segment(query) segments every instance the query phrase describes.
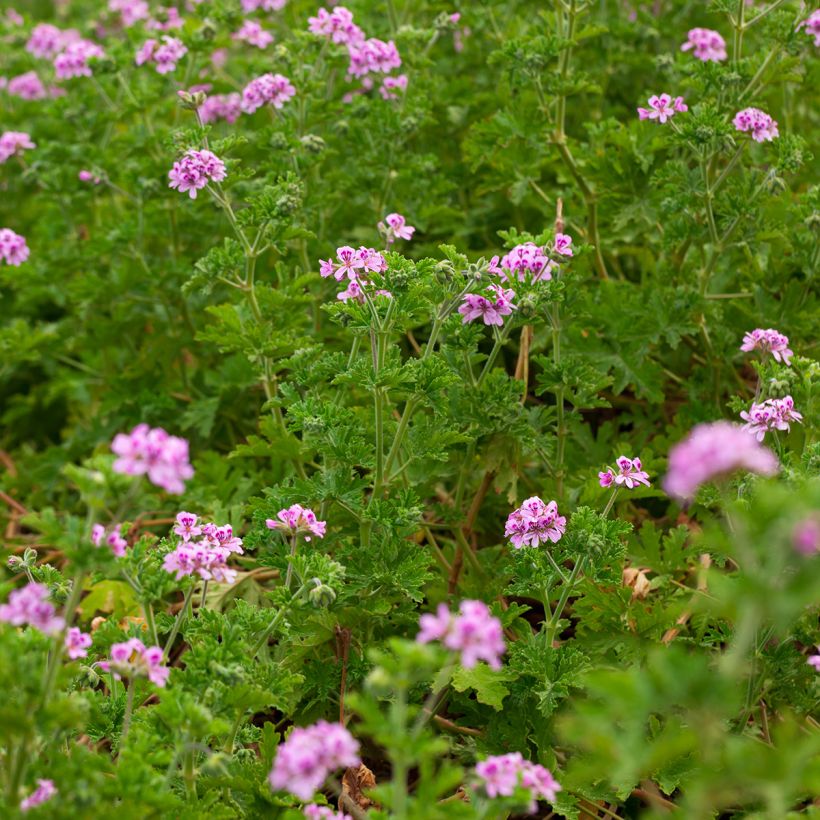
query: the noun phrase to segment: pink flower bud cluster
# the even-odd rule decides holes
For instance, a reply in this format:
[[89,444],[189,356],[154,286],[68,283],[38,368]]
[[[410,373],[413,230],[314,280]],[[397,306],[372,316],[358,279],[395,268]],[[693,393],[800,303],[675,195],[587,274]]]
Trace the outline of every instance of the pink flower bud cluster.
[[733,123],[736,129],[741,132],[751,132],[752,139],[758,142],[772,141],[779,136],[778,125],[771,116],[759,109],[753,107],[749,107],[737,113],[733,119]]
[[48,96],[48,92],[46,88],[35,71],[30,71],[14,77],[9,80],[6,89],[9,94],[29,101],[44,99]]
[[679,96],[673,99],[670,94],[662,93],[664,94],[651,96],[648,101],[649,108],[638,107],[639,120],[651,119],[649,120],[656,120],[660,123],[665,123],[677,113],[688,111],[688,107],[685,103],[683,97]]
[[304,801],[310,800],[322,786],[329,774],[341,768],[359,765],[359,744],[343,725],[322,720],[311,726],[294,729],[280,745],[268,780],[272,789],[287,791]]
[[204,580],[214,580],[221,583],[235,583],[237,572],[227,566],[227,562],[232,554],[243,554],[242,539],[234,535],[231,525],[218,526],[212,522],[200,526],[196,515],[182,511],[176,517],[177,522],[173,530],[181,539],[176,548],[165,556],[163,566],[168,573],[175,573],[177,580],[194,573]]
[[490,284],[485,291],[490,296],[485,296],[478,294],[465,294],[464,299],[458,310],[463,316],[462,323],[468,323],[480,318],[487,325],[495,325],[499,327],[503,325],[503,317],[512,313],[517,307],[513,302],[516,293],[511,289],[505,289],[501,284]]
[[434,641],[440,641],[445,648],[460,653],[460,663],[465,668],[473,668],[482,659],[492,668],[498,670],[501,666],[501,657],[506,651],[501,622],[490,614],[490,610],[484,602],[476,600],[463,600],[460,605],[458,614],[452,614],[444,603],[438,606],[436,614],[422,614],[419,622],[420,630],[416,638],[416,642],[424,644]]
[[203,124],[214,122],[222,119],[232,124],[238,120],[242,112],[241,105],[241,95],[237,92],[227,94],[208,96],[198,110],[200,118]]
[[151,428],[146,424],[139,424],[128,434],[118,434],[112,442],[111,449],[118,457],[113,466],[115,472],[136,476],[146,474],[153,484],[173,494],[181,494],[185,487],[184,482],[194,476],[194,471],[189,462],[189,451],[188,442],[184,439],[169,435],[163,428]]
[[24,587],[10,592],[8,603],[0,605],[0,620],[16,626],[29,625],[48,635],[52,635],[61,631],[65,626],[65,620],[56,614],[56,610],[53,604],[48,600],[49,592],[47,587],[41,583],[30,582]]
[[553,500],[548,503],[536,496],[524,501],[521,506],[508,516],[505,529],[505,537],[509,538],[514,548],[519,549],[526,546],[535,547],[540,544],[550,542],[557,543],[565,533],[566,527],[566,518],[558,513],[557,503]]
[[128,545],[127,541],[121,534],[121,525],[118,524],[107,533],[105,527],[100,524],[96,524],[92,527],[91,538],[91,542],[95,547],[99,547],[104,543],[111,548],[114,555],[118,557],[124,556]]
[[209,150],[190,149],[179,161],[175,162],[168,175],[170,180],[169,187],[177,190],[182,193],[188,192],[191,199],[196,199],[198,191],[205,187],[210,181],[222,182],[227,176],[224,162]]
[[[337,281],[348,280],[347,289],[337,294],[337,298],[343,301],[354,299],[361,302],[365,302],[365,289],[372,285],[368,273],[384,273],[388,268],[387,263],[383,255],[374,249],[363,246],[356,250],[349,246],[344,246],[337,248],[336,259],[320,260],[320,275],[324,277],[333,276]],[[374,294],[390,297],[389,291],[377,290]]]
[[768,399],[760,403],[753,403],[748,411],[741,411],[740,416],[746,423],[742,428],[754,436],[759,442],[763,442],[766,432],[783,431],[789,432],[791,422],[802,423],[802,415],[794,409],[794,402],[790,395],[780,399]]
[[286,0],[242,0],[242,10],[246,13],[250,13],[257,10],[268,11],[274,11],[283,9],[286,4]]
[[19,266],[28,259],[30,252],[24,237],[7,228],[0,228],[0,260],[11,266]]
[[57,27],[47,23],[41,23],[34,27],[24,49],[38,59],[52,59],[71,43],[82,39],[78,31],[73,29],[62,30]]
[[28,133],[24,132],[7,131],[0,134],[0,164],[4,163],[10,158],[15,155],[21,156],[27,150],[31,150],[37,147]]
[[136,53],[135,60],[136,65],[140,66],[147,63],[153,63],[158,74],[166,74],[176,70],[177,64],[188,51],[187,47],[179,39],[165,35],[161,38],[161,42],[154,39],[148,39]]
[[65,634],[64,647],[69,658],[73,660],[86,657],[88,653],[88,649],[92,643],[92,639],[90,635],[82,632],[78,627],[70,627]]
[[273,36],[258,23],[254,21],[246,20],[238,31],[233,34],[231,38],[237,41],[244,42],[263,50],[273,42]]
[[109,0],[108,5],[109,11],[120,14],[121,23],[125,27],[130,27],[139,21],[148,19],[150,15],[150,9],[146,0]]
[[770,354],[777,361],[790,365],[793,352],[789,347],[789,338],[775,329],[764,329],[758,328],[744,335],[740,350],[747,352],[757,349]]
[[92,77],[92,70],[88,63],[91,58],[101,58],[105,56],[103,49],[97,44],[89,40],[81,39],[69,43],[54,59],[53,63],[57,79],[69,79],[79,77]]
[[814,47],[820,47],[820,9],[816,9],[808,18],[804,20],[798,25],[798,29],[805,28],[806,33],[810,36],[814,38]]
[[669,454],[668,471],[663,483],[664,490],[670,495],[682,501],[691,501],[700,485],[742,470],[765,476],[771,476],[777,473],[780,465],[773,453],[762,445],[741,426],[727,421],[696,425],[685,439],[673,447]]
[[549,770],[539,764],[535,764],[524,759],[519,752],[496,756],[492,756],[476,764],[475,772],[485,793],[491,798],[512,796],[519,786],[529,791],[531,802],[529,808],[530,814],[537,811],[537,800],[542,799],[551,803],[555,801],[557,792],[561,791],[561,787]]
[[354,820],[351,816],[341,811],[337,812],[326,806],[321,806],[317,804],[309,804],[303,807],[303,816],[309,820]]
[[268,73],[252,80],[242,91],[242,111],[246,113],[251,114],[264,105],[268,104],[277,109],[283,108],[284,104],[295,95],[295,88],[287,78],[280,74],[272,74]]
[[318,520],[316,514],[310,509],[294,503],[288,508],[284,508],[277,513],[278,521],[273,519],[266,519],[266,526],[270,529],[280,530],[292,535],[304,534],[305,540],[309,542],[312,536],[323,538],[326,532],[326,522]]
[[695,57],[703,61],[722,61],[727,59],[727,53],[725,39],[716,31],[704,28],[693,28],[688,33],[688,39],[681,47],[681,51],[687,51],[692,50]]
[[163,650],[158,646],[146,647],[139,639],[133,638],[121,643],[114,643],[111,647],[109,660],[99,662],[100,669],[111,673],[116,680],[129,679],[143,677],[148,679],[159,687],[164,688],[170,674],[170,669],[163,665]]
[[631,489],[641,484],[650,487],[648,473],[642,470],[641,458],[630,459],[621,455],[616,461],[618,469],[617,474],[611,467],[607,467],[605,472],[599,472],[599,482],[601,487],[610,487],[613,483],[617,486],[624,486]]
[[384,235],[388,245],[393,243],[396,239],[411,240],[416,229],[412,226],[408,225],[404,216],[397,213],[391,213],[386,216],[383,222],[378,222],[378,229]]
[[57,794],[57,790],[52,780],[46,779],[37,779],[37,788],[27,797],[22,800],[20,804],[20,812],[26,812],[50,800]]

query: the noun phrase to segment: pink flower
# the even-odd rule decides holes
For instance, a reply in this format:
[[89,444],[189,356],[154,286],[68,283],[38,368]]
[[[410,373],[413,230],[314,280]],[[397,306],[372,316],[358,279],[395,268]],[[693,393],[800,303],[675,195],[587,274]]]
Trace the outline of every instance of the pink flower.
[[24,132],[7,131],[0,134],[0,164],[4,163],[11,157],[15,155],[22,155],[25,150],[30,150],[36,148],[36,144],[32,142],[30,135]]
[[425,614],[420,617],[420,630],[416,638],[417,643],[428,643],[432,641],[440,641],[446,649],[461,652],[460,663],[465,668],[472,668],[481,660],[486,661],[491,668],[497,669],[501,667],[501,657],[506,651],[501,622],[492,616],[485,602],[474,600],[463,600],[460,605],[458,614],[452,615],[444,604],[439,605],[436,615]]
[[499,268],[496,256],[491,261],[491,272],[496,273],[505,283],[509,278],[517,276],[519,281],[524,282],[528,280],[535,282],[551,279],[554,263],[548,258],[543,249],[532,242],[527,242],[516,246],[501,258]]
[[91,646],[92,642],[91,636],[82,632],[78,627],[70,627],[66,633],[65,637],[64,646],[68,656],[71,660],[85,657],[88,655],[87,649]]
[[[388,268],[385,257],[374,249],[361,246],[357,251],[348,245],[337,248],[337,259],[320,260],[320,275],[324,277],[333,276],[338,281],[348,278],[347,289],[337,294],[337,298],[343,301],[354,299],[360,301],[365,301],[365,289],[371,285],[366,273],[384,273]],[[376,290],[375,295],[391,296],[390,292],[383,290]]]
[[271,519],[266,519],[266,526],[270,529],[286,530],[293,534],[305,534],[305,541],[311,541],[311,534],[322,539],[326,532],[326,522],[318,520],[316,515],[313,511],[298,504],[294,504],[287,508],[280,510],[277,514],[278,521]]
[[354,820],[351,816],[340,811],[336,812],[332,809],[326,806],[321,806],[317,804],[309,804],[303,807],[303,816],[309,820]]
[[619,470],[617,474],[609,467],[603,472],[599,472],[599,482],[601,487],[609,487],[614,483],[619,486],[623,485],[631,489],[641,484],[650,486],[648,475],[642,468],[640,458],[630,459],[622,455],[616,462]]
[[102,181],[100,177],[87,170],[80,170],[78,174],[78,179],[83,182],[92,182],[96,185],[99,185]]
[[198,190],[203,189],[210,181],[221,182],[227,177],[224,162],[211,152],[207,150],[189,149],[179,162],[175,162],[168,176],[170,180],[169,187],[177,190],[182,193],[187,191],[191,199],[196,199]]
[[46,802],[52,798],[57,794],[57,790],[52,780],[46,779],[37,779],[37,787],[34,792],[20,802],[20,809],[23,813]]
[[251,81],[242,91],[242,110],[246,113],[251,114],[264,105],[269,104],[277,109],[281,109],[287,101],[295,95],[295,88],[287,78],[280,74],[272,74],[268,73]]
[[395,76],[386,76],[383,80],[379,90],[382,97],[386,100],[394,100],[398,99],[397,90],[403,93],[407,90],[408,80],[406,73]]
[[163,650],[158,646],[146,647],[138,638],[133,638],[121,643],[114,643],[111,647],[109,660],[99,662],[100,668],[107,672],[111,672],[115,679],[145,677],[159,687],[164,688],[170,674],[170,669],[162,664],[163,658]]
[[694,56],[703,61],[722,61],[727,59],[726,43],[722,36],[716,31],[704,28],[693,28],[688,33],[688,39],[681,47],[681,51],[688,51],[694,49]]
[[566,525],[566,518],[558,513],[557,503],[553,500],[547,504],[536,496],[525,500],[520,507],[508,516],[505,528],[505,537],[509,538],[514,548],[519,549],[525,546],[535,547],[542,543],[549,541],[557,543],[565,533]]
[[137,52],[135,58],[135,63],[139,66],[149,62],[154,63],[157,73],[164,74],[172,72],[176,69],[177,63],[188,51],[187,47],[178,39],[166,35],[161,38],[162,42],[152,39],[147,40]]
[[571,257],[573,256],[572,243],[572,237],[562,233],[557,233],[554,240],[553,247],[554,252],[558,254]]
[[326,37],[336,43],[344,44],[349,46],[358,44],[364,41],[365,37],[361,29],[353,23],[353,15],[348,9],[342,6],[336,6],[331,13],[324,8],[320,8],[315,16],[308,19],[308,30],[314,34]]
[[170,7],[159,7],[157,11],[157,17],[149,20],[146,24],[146,28],[150,30],[163,31],[169,31],[173,29],[183,28],[184,22],[176,7]]
[[733,119],[733,123],[736,129],[741,132],[750,132],[753,139],[758,142],[772,141],[779,136],[778,125],[768,114],[757,108],[749,107],[737,113]]
[[101,58],[105,56],[103,49],[97,44],[89,40],[81,39],[71,42],[65,46],[64,50],[55,57],[53,62],[56,75],[59,79],[69,79],[79,77],[92,77],[92,70],[88,63],[91,58]]
[[198,109],[200,118],[203,124],[212,122],[223,119],[232,124],[238,119],[241,113],[241,95],[238,93],[228,93],[230,94],[208,96],[200,108]]
[[762,442],[767,432],[778,430],[788,432],[792,421],[802,423],[802,415],[794,410],[794,403],[791,396],[787,396],[781,399],[768,399],[761,403],[753,403],[748,411],[742,411],[740,416],[746,423],[743,429],[754,435],[758,442]]
[[486,325],[492,325],[503,326],[503,316],[510,315],[517,306],[512,303],[515,296],[514,290],[505,289],[500,285],[495,284],[490,286],[485,290],[490,293],[490,298],[475,294],[465,294],[463,302],[458,311],[463,315],[462,323],[467,323],[481,318]]
[[812,555],[820,552],[820,517],[816,515],[812,515],[798,522],[793,529],[792,536],[793,545],[797,551],[805,555]]
[[413,226],[407,225],[405,217],[397,213],[391,213],[385,217],[384,222],[380,222],[378,227],[386,236],[388,244],[392,244],[396,239],[411,240],[416,229]]
[[649,109],[638,107],[639,120],[651,119],[664,123],[675,115],[675,113],[688,111],[688,107],[685,103],[682,97],[678,96],[673,100],[669,94],[664,93],[660,95],[653,95],[648,101]]
[[172,494],[181,494],[184,490],[184,482],[194,476],[194,472],[189,462],[189,453],[188,442],[184,439],[169,435],[163,428],[151,428],[146,424],[140,424],[128,434],[118,434],[114,439],[111,446],[112,450],[118,457],[113,466],[115,472],[131,475],[140,475],[147,474],[152,483]]
[[382,73],[386,74],[393,70],[401,67],[401,60],[398,50],[393,41],[384,42],[376,38],[370,38],[362,42],[348,43],[349,63],[348,72],[350,76],[362,77],[370,73]]
[[80,33],[73,29],[64,31],[50,24],[44,23],[35,26],[25,47],[26,51],[37,58],[46,59],[52,59],[71,42],[81,39]]
[[147,19],[150,14],[149,4],[145,0],[109,0],[108,5],[108,9],[112,12],[120,14],[122,25],[126,27],[131,27],[138,21]]
[[91,540],[92,544],[96,547],[100,547],[103,543],[110,547],[114,555],[118,557],[124,556],[128,545],[126,539],[121,536],[121,525],[116,525],[107,535],[105,528],[100,524],[96,524],[92,527]]
[[740,349],[747,352],[757,349],[771,354],[776,361],[789,365],[793,352],[789,347],[789,338],[772,328],[766,329],[758,328],[745,334]]
[[512,796],[519,785],[529,791],[531,800],[530,813],[537,811],[537,799],[543,799],[551,802],[555,801],[557,792],[561,791],[561,786],[547,769],[540,765],[524,760],[519,752],[496,756],[492,756],[476,764],[475,771],[487,796],[491,798]]
[[816,9],[808,18],[804,20],[798,25],[797,29],[805,28],[807,34],[814,38],[814,47],[820,47],[820,9]]
[[183,539],[173,551],[165,555],[163,567],[167,572],[175,574],[177,580],[194,573],[204,580],[214,580],[221,583],[234,583],[237,576],[236,570],[229,568],[227,564],[231,554],[243,554],[242,539],[234,536],[230,525],[221,526],[211,523],[201,526],[197,525],[197,516],[186,512],[181,512],[176,516],[177,523],[173,531]]
[[7,228],[0,228],[0,260],[11,266],[19,266],[28,259],[30,252],[24,237]]
[[202,528],[197,526],[198,516],[184,511],[177,514],[175,527],[173,528],[173,532],[181,537],[185,543],[193,538],[202,534]]
[[269,11],[280,10],[286,6],[286,0],[242,0],[242,9],[246,14],[258,10]]
[[670,452],[668,471],[663,483],[665,491],[670,495],[682,501],[691,500],[699,487],[705,483],[741,470],[767,476],[775,475],[779,468],[778,460],[771,451],[761,445],[742,427],[727,421],[719,421],[713,423],[701,424],[692,429],[686,439],[674,446]]
[[359,745],[345,727],[321,720],[314,725],[304,728],[295,728],[279,746],[269,780],[272,789],[287,791],[304,801],[310,800],[322,786],[329,774],[338,769],[358,765],[360,761],[358,753]]
[[47,98],[48,92],[36,73],[32,70],[21,75],[16,76],[8,81],[7,90],[10,95],[19,97],[25,100],[37,100]]
[[33,582],[29,582],[25,587],[10,591],[8,603],[0,605],[0,620],[16,626],[29,625],[48,635],[52,635],[61,631],[66,626],[63,618],[57,615],[54,605],[48,600],[49,591],[45,585]]
[[245,21],[239,30],[231,36],[235,41],[243,41],[249,44],[264,50],[269,45],[273,42],[273,36],[268,32],[262,28],[260,24],[254,21]]

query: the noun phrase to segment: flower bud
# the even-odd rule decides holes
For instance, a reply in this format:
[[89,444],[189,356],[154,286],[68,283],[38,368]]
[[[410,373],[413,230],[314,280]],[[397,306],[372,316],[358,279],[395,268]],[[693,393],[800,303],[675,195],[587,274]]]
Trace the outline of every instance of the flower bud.
[[315,578],[311,581],[315,586],[309,591],[308,596],[311,603],[318,607],[323,608],[328,607],[333,604],[336,598],[336,594],[332,588],[325,584],[319,578]]
[[325,147],[325,142],[323,138],[314,134],[307,134],[301,137],[300,142],[307,151],[311,153],[318,154],[324,151]]
[[7,565],[9,569],[15,572],[22,571],[24,564],[24,560],[18,556],[12,554],[7,561]]

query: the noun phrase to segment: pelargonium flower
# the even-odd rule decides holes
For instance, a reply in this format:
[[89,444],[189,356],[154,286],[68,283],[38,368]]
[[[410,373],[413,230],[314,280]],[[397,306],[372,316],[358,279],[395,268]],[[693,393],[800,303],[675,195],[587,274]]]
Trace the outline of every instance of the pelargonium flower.
[[280,74],[272,74],[268,73],[252,80],[242,91],[242,110],[246,113],[251,114],[264,105],[269,104],[278,109],[283,108],[284,104],[296,94],[295,88],[287,78]]
[[668,471],[662,486],[668,494],[682,501],[691,501],[700,485],[742,470],[765,476],[776,475],[780,465],[774,454],[762,445],[741,426],[727,421],[699,424],[692,429],[687,437],[672,448],[669,455]]
[[40,583],[30,582],[25,587],[11,591],[7,603],[0,605],[0,620],[16,626],[29,625],[48,635],[52,635],[61,631],[65,626],[65,620],[56,614],[56,610],[53,604],[48,600],[49,592],[48,587]]
[[747,352],[757,349],[771,354],[776,361],[789,365],[793,352],[789,347],[789,338],[772,328],[766,329],[758,328],[745,334],[740,349]]
[[814,47],[820,47],[820,9],[815,9],[808,18],[799,23],[797,29],[805,28],[806,33],[814,38]]
[[138,21],[147,19],[150,15],[150,11],[148,3],[144,0],[108,0],[108,7],[109,11],[120,14],[122,25],[126,27],[131,27]]
[[309,820],[354,820],[351,816],[341,811],[337,812],[327,806],[323,806],[316,804],[309,804],[303,807],[303,816]]
[[767,432],[772,432],[776,430],[789,432],[791,422],[802,423],[802,415],[794,410],[794,403],[791,396],[787,396],[781,399],[768,399],[760,403],[753,403],[748,411],[741,411],[740,416],[746,423],[743,429],[754,435],[758,442],[762,442]]
[[343,725],[320,720],[312,726],[294,729],[283,743],[278,746],[275,760],[269,776],[271,789],[287,791],[304,801],[310,800],[322,786],[329,774],[338,769],[359,765],[360,759],[358,754],[359,744]]
[[157,73],[164,74],[172,72],[176,69],[178,61],[188,52],[187,48],[179,39],[165,35],[161,38],[161,42],[154,39],[148,39],[137,52],[135,58],[136,65],[140,66],[146,63],[154,63]]
[[115,472],[131,475],[141,475],[146,474],[152,483],[173,494],[181,494],[184,490],[184,482],[194,476],[194,471],[189,462],[189,453],[188,442],[184,439],[170,435],[162,428],[151,428],[146,424],[139,424],[128,434],[118,434],[112,442],[111,449],[118,457],[113,466]]
[[182,193],[187,191],[191,199],[196,199],[198,190],[203,189],[210,181],[219,182],[224,180],[227,175],[224,162],[209,150],[190,149],[179,161],[175,162],[168,176],[170,180],[169,187],[177,190]]
[[60,79],[69,79],[79,77],[92,77],[92,70],[88,63],[91,58],[101,58],[105,56],[103,49],[97,44],[89,40],[81,39],[69,43],[54,59],[53,63],[56,75]]
[[679,96],[673,99],[670,94],[662,93],[664,94],[651,96],[648,101],[649,109],[640,107],[637,109],[640,120],[650,119],[651,120],[657,120],[661,123],[665,123],[677,113],[688,111],[688,107],[685,103],[683,97]]
[[242,0],[242,9],[246,14],[257,10],[270,11],[280,10],[284,8],[286,4],[286,0]]
[[92,182],[96,185],[98,185],[103,181],[100,177],[88,170],[83,169],[78,172],[78,179],[83,182]]
[[741,132],[750,132],[753,139],[758,142],[772,141],[779,136],[778,125],[771,116],[759,109],[753,107],[749,107],[737,113],[733,119],[733,123],[736,129]]
[[320,8],[315,17],[308,18],[308,30],[314,34],[326,37],[333,42],[348,45],[355,45],[364,41],[365,36],[362,30],[353,23],[353,13],[343,6],[336,6],[331,13],[324,8]]
[[371,73],[380,73],[387,74],[393,70],[401,67],[402,62],[396,44],[392,41],[385,42],[377,38],[370,38],[362,42],[348,43],[349,61],[348,73],[352,77],[363,77]]
[[[338,281],[348,278],[347,288],[336,295],[342,302],[350,299],[365,302],[365,291],[371,284],[367,276],[368,273],[383,273],[389,268],[383,255],[374,249],[363,246],[356,250],[349,246],[337,247],[337,259],[320,260],[320,275],[324,277],[333,276]],[[376,290],[373,295],[392,297],[388,290]]]
[[27,797],[22,800],[20,804],[20,812],[26,812],[42,804],[53,798],[57,794],[57,790],[52,780],[48,779],[37,779],[37,788]]
[[9,94],[30,101],[43,99],[47,97],[48,93],[46,88],[35,71],[30,71],[14,77],[9,80],[6,89]]
[[535,282],[552,279],[552,271],[554,264],[547,256],[544,249],[532,242],[527,242],[516,246],[500,259],[496,255],[491,259],[489,269],[491,273],[496,273],[505,283],[509,278],[517,276],[518,280],[522,282],[529,280]]
[[557,543],[565,533],[566,525],[566,517],[559,515],[556,501],[545,502],[536,496],[525,500],[520,507],[511,513],[508,517],[505,528],[505,537],[509,538],[512,545],[517,549],[527,546],[535,547],[542,543],[549,541]]
[[160,6],[157,10],[157,16],[149,20],[146,24],[146,28],[150,30],[163,31],[168,31],[183,28],[184,22],[178,10],[175,6],[165,7]]
[[617,460],[618,471],[616,474],[611,467],[607,467],[605,472],[599,472],[599,482],[601,487],[609,487],[614,483],[618,486],[622,485],[631,489],[641,484],[650,486],[648,475],[643,469],[639,458],[630,459],[621,455]]
[[266,519],[266,526],[270,529],[286,531],[292,534],[304,534],[306,541],[310,541],[312,536],[323,538],[326,532],[326,521],[319,521],[316,515],[312,510],[297,503],[281,510],[277,514],[278,521],[273,519]]
[[388,244],[392,244],[396,239],[411,240],[416,229],[412,226],[408,225],[404,216],[397,213],[391,213],[384,218],[384,222],[379,222],[378,227],[381,232],[385,234],[386,238]]
[[553,245],[554,252],[558,254],[571,257],[573,256],[572,243],[572,237],[569,235],[561,233],[556,233]]
[[36,144],[32,142],[30,135],[25,132],[7,131],[0,134],[0,164],[4,163],[11,157],[15,155],[22,155],[25,150],[30,150],[36,148]]
[[485,325],[492,325],[503,326],[503,316],[510,315],[517,306],[512,301],[515,297],[514,290],[504,289],[502,285],[494,284],[487,287],[486,292],[490,293],[490,297],[474,294],[465,294],[464,299],[458,310],[463,316],[462,324],[481,318]]
[[384,100],[395,100],[399,98],[397,92],[405,93],[408,83],[408,78],[406,74],[401,74],[394,76],[388,76],[383,78],[379,91]]
[[140,677],[147,678],[156,685],[162,688],[166,685],[171,670],[163,664],[163,650],[158,646],[146,647],[138,638],[132,638],[124,642],[112,644],[110,651],[110,658],[99,663],[100,668],[111,673],[116,680],[129,679]]
[[69,658],[73,660],[87,656],[88,650],[92,643],[92,639],[90,635],[82,632],[78,627],[70,627],[65,634],[64,647]]
[[184,542],[189,542],[192,538],[202,534],[202,527],[197,525],[198,517],[194,514],[183,511],[177,514],[176,519],[176,524],[173,529],[173,532],[181,537]]
[[[820,673],[820,654],[816,654],[818,655],[808,656],[807,663],[815,668]],[[820,646],[816,647],[820,653]]]
[[501,657],[506,650],[501,622],[493,616],[485,603],[477,600],[463,600],[460,605],[458,614],[452,614],[444,604],[440,604],[436,614],[423,614],[419,620],[420,630],[416,638],[417,643],[428,643],[432,641],[440,641],[445,648],[461,653],[460,661],[463,668],[474,668],[480,659],[484,661],[492,668],[498,670],[501,666]]
[[792,532],[792,541],[796,550],[804,555],[812,555],[820,552],[820,517],[815,514],[803,519],[796,524]]
[[33,28],[30,37],[25,46],[25,50],[37,58],[46,59],[52,59],[70,43],[82,39],[78,31],[73,29],[62,30],[57,27],[47,23],[41,23]]
[[688,33],[688,39],[681,47],[681,51],[688,51],[694,49],[693,55],[703,61],[722,61],[727,59],[727,53],[725,39],[716,31],[704,28],[693,28]]
[[531,813],[536,811],[538,798],[551,802],[555,801],[557,792],[561,791],[561,786],[547,769],[539,764],[535,764],[524,759],[520,753],[515,752],[503,755],[491,756],[476,764],[475,772],[485,793],[491,798],[512,796],[519,785],[528,791],[532,802],[529,809]]
[[121,525],[117,525],[106,534],[106,529],[100,524],[93,524],[91,535],[91,542],[95,547],[99,547],[104,543],[110,547],[114,555],[118,557],[124,556],[128,545],[126,539],[121,536]]
[[249,44],[264,50],[269,45],[273,42],[273,37],[270,33],[263,29],[258,22],[246,20],[238,31],[231,36],[233,40],[246,42]]
[[7,264],[11,266],[19,266],[28,259],[30,252],[24,237],[7,228],[0,228],[0,258]]
[[163,567],[167,572],[175,574],[177,579],[194,574],[207,581],[212,580],[222,583],[234,583],[237,576],[236,571],[228,567],[227,562],[232,554],[243,554],[242,539],[234,536],[231,525],[219,526],[211,522],[199,527],[197,515],[181,511],[176,517],[177,522],[173,530],[182,540],[174,550],[165,555]]
[[236,92],[227,94],[208,96],[198,110],[200,118],[203,124],[223,119],[232,124],[236,122],[241,114],[241,95]]

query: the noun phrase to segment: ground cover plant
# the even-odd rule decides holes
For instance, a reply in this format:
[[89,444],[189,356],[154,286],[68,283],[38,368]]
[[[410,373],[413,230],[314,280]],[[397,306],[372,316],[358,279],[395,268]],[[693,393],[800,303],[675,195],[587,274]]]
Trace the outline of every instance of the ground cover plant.
[[820,11],[796,0],[690,2],[361,0],[324,8],[314,0],[67,0],[19,2],[0,11],[0,520],[0,785],[3,817],[238,818],[782,818],[820,815],[818,318],[819,183],[815,158]]

